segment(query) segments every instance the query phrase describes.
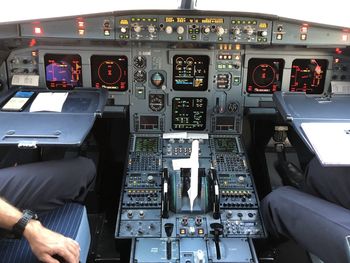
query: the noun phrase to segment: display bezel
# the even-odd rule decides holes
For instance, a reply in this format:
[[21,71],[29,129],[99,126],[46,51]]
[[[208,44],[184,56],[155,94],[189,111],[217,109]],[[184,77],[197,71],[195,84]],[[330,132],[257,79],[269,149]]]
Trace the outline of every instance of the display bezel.
[[[128,90],[128,57],[124,55],[93,55],[90,57],[91,69],[91,83],[93,87],[100,88],[106,88],[112,91],[123,92]],[[114,82],[108,82],[104,81],[100,75],[99,71],[103,63],[107,63],[105,62],[113,63],[117,66],[120,73],[118,80]]]
[[[280,91],[282,87],[283,76],[285,61],[283,58],[250,58],[248,62],[247,80],[246,87],[246,92],[250,94],[271,94],[276,91]],[[263,67],[263,66],[273,71],[274,76],[268,85],[264,86],[257,84],[254,75],[256,71],[259,66]],[[277,62],[279,69],[275,69]]]
[[[208,82],[210,59],[209,55],[197,55],[181,54],[177,54],[173,56],[173,89],[179,91],[204,91],[208,89]],[[192,68],[192,70],[187,72],[193,75],[185,77],[183,72],[185,65],[181,70],[181,66],[178,62],[181,58],[185,63],[189,63],[192,57],[193,61],[193,65],[199,65],[203,64],[200,70],[204,71],[202,76],[196,76],[194,72],[196,69]],[[181,80],[186,80],[184,79],[191,80],[192,78],[192,86],[190,81],[188,84],[184,84],[185,82],[181,83]],[[194,83],[198,82],[198,86]]]
[[[73,89],[76,87],[83,87],[82,72],[82,60],[80,54],[64,54],[48,53],[44,55],[45,80],[48,89],[59,90],[63,89],[64,90],[68,90]],[[52,76],[52,80],[48,80],[49,73],[47,67],[54,64],[49,61],[51,60],[65,62],[70,68],[74,64],[74,60],[78,60],[76,71],[76,80],[73,79],[73,75],[70,80],[66,80],[62,78],[58,80],[54,80],[54,76]],[[73,69],[71,74],[73,74]],[[63,65],[63,63],[60,64]]]
[[[327,70],[329,62],[328,59],[313,59],[297,58],[293,60],[291,68],[291,73],[289,87],[289,91],[292,92],[304,92],[307,94],[321,94],[324,92],[325,82],[326,82]],[[311,85],[307,87],[299,87],[301,86],[294,87],[292,86],[293,82],[293,78],[295,78],[296,72],[295,66],[296,67],[301,66],[301,67],[305,66],[305,68],[308,61],[310,64],[314,63],[315,69],[319,66],[322,71],[319,75],[321,76],[320,82],[319,83],[317,87],[312,87],[312,85]],[[312,79],[308,78],[311,83]],[[306,71],[306,68],[302,69]],[[295,83],[299,83],[296,80]]]
[[[207,98],[201,97],[174,97],[172,100],[172,129],[175,130],[194,130],[198,131],[201,130],[205,130],[206,126],[207,106],[208,101]],[[186,100],[194,103],[195,100],[202,100],[203,105],[200,107],[190,107],[176,108],[176,100],[182,101]],[[180,123],[176,122],[176,118],[178,117],[182,118],[187,113],[193,115],[188,117],[192,120],[192,122],[186,123]],[[197,124],[192,119],[196,118],[194,116],[196,112],[196,108],[201,112],[202,116],[201,122]],[[177,110],[183,112],[179,113],[176,113]]]

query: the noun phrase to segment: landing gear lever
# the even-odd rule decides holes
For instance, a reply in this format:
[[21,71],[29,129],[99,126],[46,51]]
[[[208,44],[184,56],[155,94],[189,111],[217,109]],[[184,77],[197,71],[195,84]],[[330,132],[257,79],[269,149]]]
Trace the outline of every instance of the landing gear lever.
[[167,256],[167,260],[170,260],[172,256],[172,249],[171,240],[170,238],[172,234],[174,225],[171,223],[166,223],[164,227],[165,228],[165,232],[167,236],[166,251]]
[[216,249],[217,259],[220,260],[221,258],[220,244],[220,240],[219,238],[223,233],[223,225],[219,223],[214,223],[210,224],[210,226],[213,230],[209,232],[214,236],[214,240]]

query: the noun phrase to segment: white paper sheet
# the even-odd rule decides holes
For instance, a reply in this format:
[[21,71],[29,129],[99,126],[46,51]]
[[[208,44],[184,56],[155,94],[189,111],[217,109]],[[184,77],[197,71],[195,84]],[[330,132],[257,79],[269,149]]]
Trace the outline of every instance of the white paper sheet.
[[30,108],[30,112],[42,111],[61,112],[62,110],[63,105],[69,93],[65,92],[42,92],[37,95]]
[[301,125],[302,129],[313,148],[317,156],[321,163],[325,166],[350,166],[350,123],[320,123],[302,123]]

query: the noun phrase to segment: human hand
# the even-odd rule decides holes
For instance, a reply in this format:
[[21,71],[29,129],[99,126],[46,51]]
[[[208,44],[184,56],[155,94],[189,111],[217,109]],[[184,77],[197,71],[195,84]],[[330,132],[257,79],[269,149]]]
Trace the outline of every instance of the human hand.
[[42,226],[40,222],[35,220],[30,220],[25,229],[24,234],[25,238],[27,239],[34,254],[40,261],[47,263],[60,263],[55,257],[57,258],[57,256],[64,259],[68,263],[78,263],[80,255],[80,249],[79,244],[75,241],[60,234],[52,231]]

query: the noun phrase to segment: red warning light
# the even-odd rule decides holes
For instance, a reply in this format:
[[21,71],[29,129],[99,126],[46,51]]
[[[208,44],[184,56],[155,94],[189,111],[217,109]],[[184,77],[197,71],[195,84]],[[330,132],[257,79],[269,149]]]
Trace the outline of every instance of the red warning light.
[[340,48],[336,48],[335,51],[336,54],[342,54],[342,50]]
[[[29,43],[30,48],[31,47],[35,46],[37,42],[36,41],[35,39],[31,39]],[[33,51],[32,54],[33,56]]]

